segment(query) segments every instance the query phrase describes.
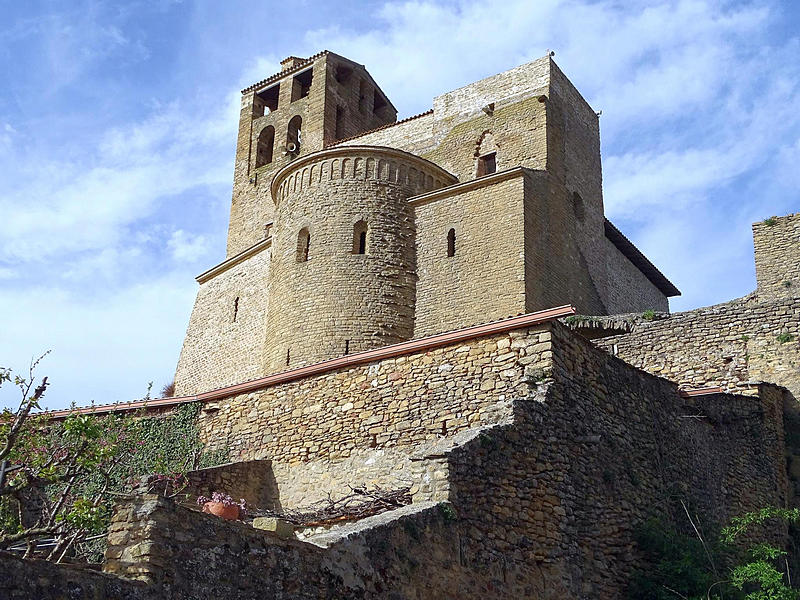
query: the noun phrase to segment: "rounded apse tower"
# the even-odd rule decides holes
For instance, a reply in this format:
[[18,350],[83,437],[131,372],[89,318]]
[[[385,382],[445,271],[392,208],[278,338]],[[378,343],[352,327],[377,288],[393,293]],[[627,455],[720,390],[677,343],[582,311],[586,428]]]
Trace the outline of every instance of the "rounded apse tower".
[[272,180],[272,194],[276,204],[266,326],[265,368],[270,373],[410,339],[413,334],[416,284],[415,228],[413,210],[407,198],[458,182],[456,178],[433,163],[412,154],[387,147],[349,146],[328,149],[301,157],[280,170]]

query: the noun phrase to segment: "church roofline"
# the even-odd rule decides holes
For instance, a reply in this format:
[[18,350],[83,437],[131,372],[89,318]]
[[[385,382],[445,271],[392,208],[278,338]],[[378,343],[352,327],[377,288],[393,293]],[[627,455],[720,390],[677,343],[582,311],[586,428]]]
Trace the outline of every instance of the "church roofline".
[[615,226],[606,217],[604,226],[605,232],[605,237],[611,241],[623,255],[627,258],[667,297],[672,297],[681,295],[681,293],[639,249]]
[[195,278],[197,282],[201,284],[225,271],[254,255],[271,246],[272,238],[273,237],[269,236],[231,257],[203,272]]
[[[241,90],[242,95],[252,91],[260,91],[265,87],[286,77],[308,68],[319,58],[323,56],[332,56],[363,68],[370,82],[381,94],[386,101],[396,113],[397,109],[391,100],[374,79],[364,65],[355,62],[345,57],[328,50],[323,50],[305,59],[294,66],[280,71],[264,79]],[[291,56],[287,58],[300,58]]]
[[321,56],[330,54],[329,50],[324,50],[309,57],[302,62],[295,66],[278,72],[241,90],[242,94],[259,89],[269,84],[279,80],[286,76],[294,73],[308,66]]
[[331,147],[340,145],[345,142],[351,141],[360,138],[369,134],[389,128],[426,116],[433,115],[434,111],[433,109],[428,109],[428,110],[418,114],[407,117],[393,123],[389,123],[373,129],[336,141]]

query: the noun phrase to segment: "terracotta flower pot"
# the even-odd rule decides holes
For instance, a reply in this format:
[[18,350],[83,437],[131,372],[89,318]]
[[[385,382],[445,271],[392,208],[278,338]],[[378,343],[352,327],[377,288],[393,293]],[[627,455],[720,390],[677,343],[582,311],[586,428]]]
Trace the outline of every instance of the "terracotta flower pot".
[[203,512],[215,515],[227,520],[235,520],[239,519],[240,513],[240,507],[237,505],[233,505],[227,506],[221,502],[210,501],[203,504],[202,512]]

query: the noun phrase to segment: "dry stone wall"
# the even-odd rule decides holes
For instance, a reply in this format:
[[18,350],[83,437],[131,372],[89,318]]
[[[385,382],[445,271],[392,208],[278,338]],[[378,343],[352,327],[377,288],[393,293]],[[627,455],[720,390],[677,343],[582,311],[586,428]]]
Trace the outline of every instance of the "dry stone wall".
[[512,346],[512,338],[507,334],[326,373],[206,405],[199,418],[200,435],[210,450],[227,447],[236,460],[269,459],[272,464],[283,508],[296,507],[320,499],[329,492],[341,496],[349,490],[349,485],[379,485],[390,490],[411,485],[417,498],[437,498],[440,490],[429,466],[414,460],[419,444],[429,444],[471,428],[509,421],[511,400],[528,389],[522,381],[526,364],[545,369],[550,351],[546,333],[534,329],[525,343]]
[[189,510],[162,497],[143,496],[116,510],[104,567],[105,571],[147,582],[146,590],[177,600],[218,597],[233,600],[250,600],[267,597],[276,599],[415,598],[422,590],[439,598],[457,598],[462,569],[458,568],[456,524],[446,511],[431,503],[408,507],[373,517],[319,542],[323,547],[277,536],[241,523],[224,521],[216,517]]
[[270,277],[271,249],[266,245],[261,251],[200,284],[176,371],[175,396],[195,394],[255,378],[263,374],[262,352],[268,303],[268,285]]
[[[643,374],[558,327],[552,327],[553,371],[526,396],[515,403],[513,424],[486,429],[448,455],[449,497],[461,525],[460,556],[471,573],[482,573],[482,580],[469,582],[476,597],[494,597],[496,588],[511,597],[563,598],[617,598],[623,596],[632,568],[642,565],[633,540],[635,525],[654,515],[681,528],[685,523],[677,497],[702,514],[704,524],[723,524],[732,516],[764,506],[786,506],[787,486],[783,462],[782,389],[763,385],[759,399],[721,394],[688,400],[681,397],[675,384]],[[783,541],[784,530],[769,531],[775,541]]]
[[[632,568],[641,564],[634,541],[635,524],[654,515],[680,526],[684,522],[677,499],[685,500],[710,528],[736,514],[764,506],[786,506],[787,497],[782,416],[783,389],[760,385],[758,397],[719,394],[684,399],[676,385],[633,368],[554,322],[321,374],[206,406],[198,421],[208,443],[230,445],[244,458],[263,457],[271,460],[280,502],[295,480],[333,489],[368,476],[377,483],[399,482],[398,468],[415,488],[413,504],[299,542],[188,510],[158,496],[140,496],[115,510],[104,568],[112,574],[148,582],[132,600],[156,597],[189,598],[222,596],[249,600],[257,594],[278,598],[508,598],[617,598],[623,594]],[[100,573],[71,597],[82,599],[96,592]],[[51,587],[38,597],[58,599],[62,586],[50,579]],[[775,541],[783,540],[784,529],[767,531]],[[37,582],[25,582],[22,589],[42,589]],[[446,504],[431,503],[434,494]]]
[[758,294],[762,299],[775,298],[800,297],[800,213],[779,217],[772,217],[752,225],[754,239],[756,274],[758,285]]
[[747,393],[751,382],[766,381],[786,386],[796,397],[800,397],[800,297],[763,302],[760,293],[726,303],[685,312],[662,315],[651,322],[639,316],[628,316],[630,333],[598,339],[596,343],[634,366],[674,381],[687,388],[719,386],[726,390]]

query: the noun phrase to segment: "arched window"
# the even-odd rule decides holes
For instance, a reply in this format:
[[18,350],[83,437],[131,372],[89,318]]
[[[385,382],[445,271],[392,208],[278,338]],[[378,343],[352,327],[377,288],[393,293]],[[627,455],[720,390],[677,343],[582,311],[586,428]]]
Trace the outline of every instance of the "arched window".
[[367,254],[367,246],[368,228],[367,224],[364,220],[360,220],[354,225],[353,240],[353,254]]
[[259,135],[257,143],[256,156],[256,169],[272,162],[273,158],[273,152],[275,132],[274,127],[270,125],[264,128]]
[[[302,138],[301,132],[302,120],[301,115],[297,115],[289,121],[287,133],[287,142],[286,147],[288,152],[293,153],[299,152],[301,146]],[[294,146],[294,150],[290,149]]]
[[455,254],[456,249],[455,242],[456,244],[455,232],[454,228],[452,228],[448,231],[447,238],[447,256],[452,258]]
[[310,238],[310,233],[307,227],[300,230],[298,235],[297,248],[297,256],[296,258],[297,262],[305,262],[309,260]]

